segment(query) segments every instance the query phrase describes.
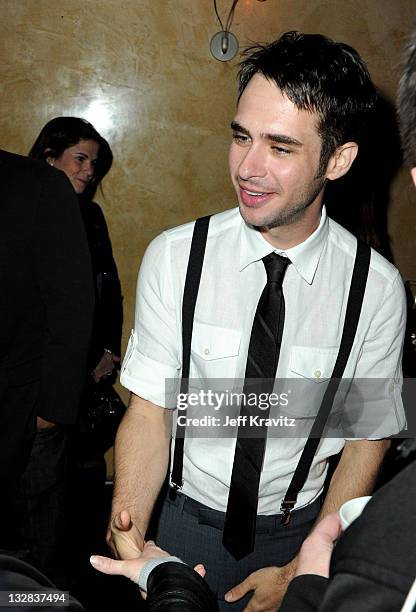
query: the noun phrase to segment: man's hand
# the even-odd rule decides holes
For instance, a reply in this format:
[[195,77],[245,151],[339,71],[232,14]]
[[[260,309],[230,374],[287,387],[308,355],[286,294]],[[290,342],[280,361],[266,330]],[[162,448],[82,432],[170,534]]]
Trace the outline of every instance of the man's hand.
[[123,510],[112,518],[107,535],[107,541],[118,559],[135,559],[141,556],[144,546],[144,539],[141,533],[131,520],[130,514],[127,510]]
[[312,574],[319,575],[328,578],[329,574],[330,560],[335,543],[341,532],[341,524],[338,513],[333,513],[324,517],[314,528],[310,534],[303,543],[298,556],[298,561],[295,575]]
[[240,599],[250,591],[255,590],[244,612],[277,612],[288,585],[294,574],[296,563],[296,558],[284,567],[271,567],[263,568],[252,573],[241,583],[230,590],[225,596],[225,600],[230,603],[234,602]]

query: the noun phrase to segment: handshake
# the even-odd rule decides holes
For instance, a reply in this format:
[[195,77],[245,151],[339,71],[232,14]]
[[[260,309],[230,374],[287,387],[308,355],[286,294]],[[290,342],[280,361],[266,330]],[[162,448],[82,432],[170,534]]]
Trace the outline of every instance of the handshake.
[[[171,560],[169,553],[161,549],[151,540],[145,542],[143,536],[137,526],[133,523],[129,512],[125,509],[113,517],[108,530],[107,541],[117,559],[96,555],[90,556],[90,563],[97,570],[103,573],[113,575],[123,575],[142,587],[142,592],[146,591],[140,579],[143,570],[150,561],[154,562],[160,560],[161,562]],[[205,567],[200,563],[194,569],[200,576],[205,577]]]
[[[92,566],[104,574],[121,575],[129,579],[139,586],[142,596],[147,599],[149,612],[176,609],[191,612],[202,610],[206,612],[218,612],[219,606],[217,598],[204,579],[206,572],[204,565],[199,564],[192,568],[160,548],[151,540],[145,542],[140,531],[131,519],[129,511],[124,510],[114,517],[109,527],[107,540],[117,559],[93,555],[90,559]],[[313,584],[318,579],[322,598],[328,582],[330,561],[335,543],[341,532],[341,520],[338,512],[326,516],[318,522],[304,542],[297,557],[286,566],[262,568],[247,577],[243,582],[221,597],[228,603],[232,603],[244,596],[248,590],[255,590],[252,598],[257,597],[256,607],[249,605],[243,609],[247,612],[255,609],[264,612],[269,612],[272,608],[264,597],[264,585],[268,586],[274,607],[282,605],[282,610],[294,610],[291,597],[296,597],[297,584],[287,602],[284,596],[291,578],[301,576],[309,585],[307,574],[312,574]]]

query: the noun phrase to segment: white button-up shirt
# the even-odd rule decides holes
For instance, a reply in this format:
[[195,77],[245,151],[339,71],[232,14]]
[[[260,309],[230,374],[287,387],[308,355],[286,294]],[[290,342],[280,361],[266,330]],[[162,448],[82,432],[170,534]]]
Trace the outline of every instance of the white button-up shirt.
[[[283,284],[286,312],[277,378],[307,380],[313,389],[304,400],[286,408],[286,414],[302,418],[316,415],[320,402],[311,396],[322,397],[323,385],[331,376],[340,344],[357,242],[349,232],[327,217],[324,207],[319,227],[307,240],[283,253],[291,259]],[[209,232],[193,327],[190,377],[196,379],[243,379],[244,375],[252,324],[260,294],[266,282],[266,273],[261,259],[274,250],[261,234],[243,221],[237,208],[212,216]],[[194,223],[190,223],[162,233],[150,244],[143,259],[138,278],[135,326],[131,336],[122,368],[121,383],[133,393],[162,407],[167,407],[165,380],[180,378],[182,353],[181,310],[184,284]],[[378,379],[376,398],[365,402],[359,418],[376,424],[370,434],[361,437],[379,438],[398,433],[405,425],[401,394],[401,359],[405,320],[405,299],[402,281],[397,270],[378,253],[372,251],[368,280],[356,336],[344,375],[348,379]],[[185,443],[183,493],[204,504],[222,511],[226,510],[235,445],[235,436],[198,437],[187,436]],[[259,514],[277,514],[305,442],[302,437],[268,437],[259,490]],[[297,508],[310,503],[322,492],[327,466],[326,459],[341,450],[345,442],[344,438],[325,438],[320,444],[306,483],[298,498]]]

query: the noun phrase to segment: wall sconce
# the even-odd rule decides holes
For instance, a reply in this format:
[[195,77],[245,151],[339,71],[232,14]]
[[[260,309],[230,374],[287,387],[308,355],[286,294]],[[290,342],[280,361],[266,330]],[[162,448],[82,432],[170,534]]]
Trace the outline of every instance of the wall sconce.
[[227,19],[224,26],[217,9],[217,1],[213,0],[214,4],[214,9],[222,31],[217,32],[212,38],[210,44],[210,51],[214,58],[220,61],[228,61],[234,58],[238,51],[239,45],[237,38],[230,30],[233,21],[235,10],[239,0],[233,0]]
[[238,39],[236,37],[232,32],[226,31],[220,31],[213,36],[210,43],[210,49],[211,53],[215,59],[225,62],[234,58],[238,51],[239,47]]
[[[224,26],[219,14],[217,6],[217,0],[213,0],[214,8],[216,16],[221,27],[221,31],[217,32],[212,38],[210,42],[210,51],[214,58],[220,61],[228,61],[234,58],[238,51],[239,47],[238,39],[236,37],[230,30],[233,21],[235,10],[239,0],[233,0],[227,19]],[[260,2],[264,2],[267,0],[257,0]]]

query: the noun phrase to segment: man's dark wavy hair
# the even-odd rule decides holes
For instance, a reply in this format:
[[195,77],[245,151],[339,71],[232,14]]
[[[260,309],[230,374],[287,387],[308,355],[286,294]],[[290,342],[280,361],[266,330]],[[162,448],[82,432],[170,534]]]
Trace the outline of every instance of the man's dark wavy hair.
[[282,35],[279,39],[268,45],[257,45],[246,50],[239,71],[239,99],[254,74],[259,73],[276,85],[297,108],[316,113],[318,117],[318,129],[322,142],[319,173],[324,173],[331,154],[343,143],[353,141],[359,144],[363,137],[369,116],[374,110],[377,98],[376,90],[366,66],[356,50],[346,44],[336,42],[325,36],[318,34],[303,34],[293,30]]
[[397,103],[397,108],[404,160],[407,165],[411,168],[416,167],[416,29],[411,36],[407,50],[406,61],[403,73],[400,82]]

